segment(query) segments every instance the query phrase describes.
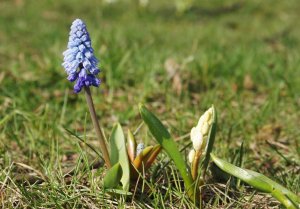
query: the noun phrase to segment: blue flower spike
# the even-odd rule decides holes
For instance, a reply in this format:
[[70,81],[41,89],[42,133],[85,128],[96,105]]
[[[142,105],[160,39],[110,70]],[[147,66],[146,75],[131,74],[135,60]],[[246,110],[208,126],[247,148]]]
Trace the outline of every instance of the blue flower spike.
[[69,39],[67,49],[63,54],[64,56],[64,61],[62,65],[68,75],[68,81],[75,82],[74,89],[74,93],[79,93],[83,87],[85,94],[87,103],[95,130],[97,136],[100,142],[100,147],[103,157],[108,168],[112,167],[111,166],[109,155],[102,130],[101,130],[99,122],[96,113],[91,93],[89,86],[93,86],[97,87],[100,85],[100,81],[97,77],[100,71],[98,67],[98,61],[94,55],[94,51],[91,45],[91,40],[85,24],[81,19],[77,19],[73,21],[71,26],[71,30],[69,34]]
[[98,67],[97,68],[98,62],[97,58],[94,55],[94,51],[91,45],[91,40],[85,24],[81,19],[77,19],[73,21],[71,28],[67,50],[63,53],[64,57],[64,61],[62,65],[65,69],[65,70],[68,75],[68,80],[72,82],[76,81],[74,88],[74,93],[79,93],[84,86],[93,86],[98,87],[100,84],[100,79],[96,77],[100,71]]

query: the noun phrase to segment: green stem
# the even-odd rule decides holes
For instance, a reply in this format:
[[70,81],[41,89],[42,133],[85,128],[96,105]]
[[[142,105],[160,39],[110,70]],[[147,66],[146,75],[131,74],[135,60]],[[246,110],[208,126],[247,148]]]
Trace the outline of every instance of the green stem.
[[202,151],[197,150],[193,161],[191,167],[191,174],[194,181],[196,181],[198,174],[199,161],[202,154]]
[[95,128],[96,134],[100,142],[100,148],[103,155],[103,157],[108,168],[112,167],[111,166],[110,160],[107,148],[103,135],[102,131],[101,131],[99,123],[97,119],[96,112],[94,106],[93,100],[91,94],[90,88],[87,86],[84,87],[86,99],[89,109],[93,124],[94,128]]

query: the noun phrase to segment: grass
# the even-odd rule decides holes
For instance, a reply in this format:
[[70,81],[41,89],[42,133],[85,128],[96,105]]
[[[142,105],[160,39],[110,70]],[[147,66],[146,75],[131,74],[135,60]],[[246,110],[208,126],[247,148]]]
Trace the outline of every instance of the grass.
[[[3,208],[92,208],[107,207],[166,208],[193,208],[183,193],[181,182],[176,182],[180,177],[172,163],[162,167],[169,160],[163,152],[152,172],[157,174],[155,178],[149,178],[134,188],[134,198],[110,197],[104,194],[102,187],[103,168],[90,169],[90,164],[99,157],[92,150],[66,131],[71,130],[95,147],[99,146],[94,133],[83,94],[75,95],[62,67],[62,53],[66,47],[70,23],[78,17],[86,21],[96,55],[101,59],[102,79],[103,83],[99,89],[93,89],[94,100],[104,131],[108,137],[114,122],[119,121],[125,130],[130,127],[133,132],[141,122],[137,104],[142,101],[163,120],[183,148],[189,141],[189,137],[184,137],[196,123],[200,115],[213,103],[219,114],[219,126],[214,151],[218,156],[232,161],[243,141],[245,150],[243,167],[261,172],[299,194],[300,190],[300,149],[299,112],[300,100],[300,54],[300,30],[297,26],[299,18],[299,5],[297,0],[285,1],[273,0],[244,2],[234,9],[229,9],[236,1],[200,1],[188,12],[182,15],[177,14],[172,4],[151,1],[148,8],[140,8],[133,2],[127,1],[116,4],[106,4],[100,1],[61,1],[5,0],[0,3],[0,177],[0,202]],[[216,175],[205,188],[206,208],[264,208],[279,207],[276,201],[243,185],[238,192],[221,175]],[[144,125],[136,137],[150,144],[154,141]],[[170,78],[165,68],[166,59],[170,66],[179,65],[176,78]],[[43,179],[43,183],[33,183],[29,180],[32,175]],[[72,169],[72,175],[65,175]]]

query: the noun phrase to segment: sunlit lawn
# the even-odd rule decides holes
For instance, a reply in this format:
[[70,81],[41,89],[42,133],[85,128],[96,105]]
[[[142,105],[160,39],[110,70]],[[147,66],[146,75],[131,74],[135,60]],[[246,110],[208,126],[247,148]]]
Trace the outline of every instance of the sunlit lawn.
[[[107,5],[100,1],[77,1],[65,0],[59,1],[5,0],[0,2],[0,194],[0,202],[3,208],[98,208],[102,207],[173,208],[192,207],[191,202],[181,195],[181,188],[173,182],[179,175],[171,163],[162,170],[158,166],[170,161],[164,153],[160,154],[155,171],[158,175],[147,182],[155,191],[149,194],[149,188],[140,185],[132,188],[136,195],[127,199],[120,197],[111,198],[103,193],[102,185],[103,169],[88,169],[90,163],[97,159],[97,155],[65,130],[72,130],[95,147],[99,146],[94,133],[83,94],[75,95],[62,67],[62,53],[66,48],[70,24],[76,17],[85,20],[91,36],[96,55],[100,60],[102,84],[99,89],[94,88],[93,93],[97,112],[107,137],[115,121],[119,121],[125,131],[129,127],[134,131],[142,121],[138,112],[138,103],[142,102],[158,115],[183,147],[189,143],[188,134],[200,115],[213,103],[219,114],[219,127],[214,150],[218,156],[232,162],[243,141],[246,149],[244,167],[258,171],[281,183],[295,193],[300,193],[300,131],[299,127],[300,113],[300,46],[299,13],[300,5],[297,0],[286,1],[274,0],[243,2],[235,8],[235,1],[201,1],[185,14],[177,14],[173,4],[150,2],[148,8],[142,8],[132,1]],[[206,208],[264,208],[279,206],[275,200],[246,186],[239,191],[231,187],[227,180],[217,175],[208,175],[212,178],[205,190]],[[137,136],[138,140],[151,145],[154,141],[146,126],[143,126]],[[32,175],[42,178],[43,182],[30,181]],[[75,167],[71,176],[64,175]],[[183,149],[182,155],[186,155],[188,150]]]

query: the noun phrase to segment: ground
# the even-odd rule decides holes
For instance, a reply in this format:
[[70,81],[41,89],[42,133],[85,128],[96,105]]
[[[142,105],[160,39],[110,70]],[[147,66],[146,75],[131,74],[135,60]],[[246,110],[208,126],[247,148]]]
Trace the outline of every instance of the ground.
[[[172,163],[162,170],[158,166],[170,160],[162,151],[145,184],[132,188],[135,193],[134,198],[110,197],[103,193],[102,180],[105,170],[101,166],[96,169],[89,169],[89,164],[98,159],[96,153],[66,130],[70,130],[98,149],[99,145],[94,132],[83,93],[73,94],[72,84],[68,82],[62,65],[62,53],[66,48],[70,24],[75,18],[81,18],[86,22],[95,52],[100,61],[102,85],[92,89],[96,110],[107,138],[114,123],[119,121],[126,132],[129,127],[133,132],[142,122],[138,110],[138,103],[142,102],[162,120],[182,148],[190,142],[188,134],[202,113],[213,104],[218,112],[218,131],[213,152],[218,156],[232,162],[244,142],[244,158],[243,167],[260,172],[282,184],[297,194],[300,190],[300,131],[299,127],[300,111],[300,53],[299,4],[297,0],[283,1],[278,0],[252,1],[200,1],[184,12],[176,11],[174,4],[170,2],[150,1],[147,7],[140,6],[137,1],[121,1],[110,4],[106,2],[87,0],[36,1],[30,0],[1,0],[0,5],[0,187],[0,201],[3,208],[95,208],[99,207],[174,208],[192,207],[192,203],[182,196],[182,186],[173,181],[180,178]],[[237,189],[225,177],[210,174],[209,183],[204,189],[205,208],[277,208],[279,204],[276,200],[245,185]],[[154,141],[146,126],[142,126],[137,136],[138,140],[151,145]],[[186,156],[189,148],[181,151]],[[152,172],[158,173],[154,179]]]

